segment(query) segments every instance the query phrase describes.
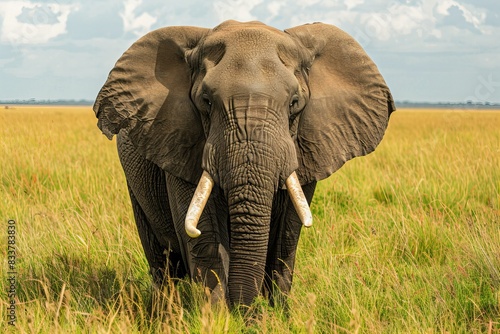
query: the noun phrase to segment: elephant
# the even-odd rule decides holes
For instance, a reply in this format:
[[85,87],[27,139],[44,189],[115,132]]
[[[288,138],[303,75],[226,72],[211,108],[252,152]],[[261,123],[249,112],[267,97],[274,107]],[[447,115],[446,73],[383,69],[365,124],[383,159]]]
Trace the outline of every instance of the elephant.
[[390,90],[376,66],[359,44],[340,28],[324,23],[307,24],[284,30],[277,29],[260,22],[225,21],[212,29],[188,26],[163,27],[148,33],[136,41],[117,61],[97,96],[93,107],[100,130],[110,139],[117,134],[117,150],[124,172],[138,232],[154,283],[159,285],[166,277],[178,278],[188,277],[208,288],[213,298],[227,303],[231,308],[251,305],[257,296],[265,296],[274,304],[277,295],[286,298],[291,289],[297,246],[302,227],[312,225],[311,204],[317,181],[328,177],[351,159],[372,152],[382,139],[395,106]]

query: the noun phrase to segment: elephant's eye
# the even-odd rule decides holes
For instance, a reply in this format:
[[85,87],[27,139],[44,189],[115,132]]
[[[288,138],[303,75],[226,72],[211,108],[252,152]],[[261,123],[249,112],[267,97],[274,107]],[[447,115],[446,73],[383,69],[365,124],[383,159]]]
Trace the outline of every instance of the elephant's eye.
[[293,111],[293,108],[297,107],[299,100],[299,99],[298,95],[294,94],[292,98],[289,105],[291,111]]
[[210,99],[208,94],[207,93],[203,93],[202,97],[205,103],[209,106],[213,105],[212,104],[212,103]]

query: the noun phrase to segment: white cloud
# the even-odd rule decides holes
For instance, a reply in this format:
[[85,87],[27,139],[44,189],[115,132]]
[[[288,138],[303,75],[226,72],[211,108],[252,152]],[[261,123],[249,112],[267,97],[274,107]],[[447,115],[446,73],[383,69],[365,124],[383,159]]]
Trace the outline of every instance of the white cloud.
[[[300,6],[303,8],[319,5],[321,1],[319,0],[303,0],[296,4]],[[326,6],[327,5],[331,5],[335,3],[337,1],[325,1]],[[292,3],[291,5],[297,2],[292,1]]]
[[347,8],[347,10],[351,10],[351,9],[360,5],[364,3],[364,0],[345,0],[344,2]]
[[[417,49],[430,41],[443,40],[459,40],[463,37],[464,27],[460,26],[445,29],[442,24],[443,18],[450,14],[449,10],[454,6],[462,12],[465,21],[471,24],[481,33],[491,35],[493,29],[485,25],[487,15],[485,9],[466,4],[458,0],[434,0],[408,1],[404,2],[398,1],[393,2],[389,5],[381,3],[365,2],[361,5],[362,0],[343,0],[341,5],[344,9],[328,7],[322,1],[321,6],[306,7],[289,19],[292,26],[309,22],[319,21],[336,25],[355,36],[365,46],[376,42],[380,46],[412,47]],[[436,45],[432,45],[433,50]],[[317,0],[308,0],[312,2]]]
[[216,13],[220,21],[223,21],[231,19],[241,21],[248,21],[257,20],[257,17],[251,14],[252,9],[253,9],[263,1],[261,0],[224,0],[220,1],[216,1],[213,6]]
[[445,16],[450,14],[449,12],[450,8],[454,6],[461,11],[466,22],[470,23],[477,29],[484,32],[481,26],[484,22],[486,18],[486,13],[481,10],[477,10],[472,7],[467,8],[465,4],[463,5],[453,0],[445,0],[438,3],[436,9],[438,13]]
[[270,15],[271,16],[267,19],[270,20],[271,20],[279,15],[282,8],[282,7],[286,5],[285,0],[281,0],[283,1],[273,1],[267,5],[267,10],[269,11]]
[[[387,13],[383,14],[376,14],[372,17],[378,17],[380,26],[381,32],[378,36],[380,40],[387,40],[400,36],[409,35],[415,33],[420,37],[424,34],[438,35],[438,33],[434,28],[436,20],[432,14],[432,9],[427,7],[423,4],[419,6],[414,6],[396,3],[388,8]],[[373,15],[367,14],[365,15],[369,17]]]
[[120,14],[123,21],[124,31],[127,32],[132,32],[139,36],[143,35],[151,30],[151,26],[157,21],[157,18],[153,16],[148,13],[143,13],[137,17],[136,13],[135,13],[138,7],[142,4],[142,0],[127,0],[124,5],[124,10]]
[[[62,34],[66,33],[66,27],[69,14],[73,11],[78,10],[78,6],[74,5],[63,5],[56,3],[34,3],[26,1],[9,1],[0,3],[0,15],[3,16],[3,22],[1,26],[0,39],[2,42],[6,42],[14,44],[42,44]],[[29,20],[20,21],[19,17],[23,14],[23,10],[29,9],[31,14]],[[56,18],[54,22],[50,19],[54,17]]]

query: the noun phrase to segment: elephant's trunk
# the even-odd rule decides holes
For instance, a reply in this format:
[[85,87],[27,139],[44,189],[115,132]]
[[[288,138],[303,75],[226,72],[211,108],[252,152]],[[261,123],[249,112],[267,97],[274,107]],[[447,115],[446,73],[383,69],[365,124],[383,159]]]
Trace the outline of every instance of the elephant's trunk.
[[[232,305],[239,304],[250,305],[261,289],[264,278],[265,264],[267,252],[274,188],[264,183],[272,181],[272,174],[261,171],[257,173],[247,174],[247,181],[242,180],[239,184],[233,185],[228,191],[228,199],[230,222],[230,245],[229,288],[229,299]],[[246,166],[242,166],[233,172],[237,173],[247,173]]]
[[277,108],[269,107],[271,101],[266,97],[253,96],[246,100],[232,100],[229,109],[226,131],[224,138],[220,143],[219,149],[221,149],[217,165],[218,177],[221,186],[226,196],[229,209],[230,227],[230,260],[228,282],[229,301],[233,305],[250,305],[256,296],[260,293],[264,278],[272,208],[274,194],[297,165],[295,149],[288,130],[288,125],[278,119],[280,114]]

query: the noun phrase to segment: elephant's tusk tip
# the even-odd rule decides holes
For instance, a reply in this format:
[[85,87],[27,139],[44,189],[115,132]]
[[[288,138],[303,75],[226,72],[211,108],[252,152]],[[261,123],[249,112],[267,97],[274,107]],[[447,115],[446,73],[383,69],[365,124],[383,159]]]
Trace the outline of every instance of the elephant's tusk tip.
[[187,232],[188,236],[192,238],[198,238],[201,234],[202,233],[198,230],[194,230],[196,231]]
[[[201,235],[201,231],[200,230],[193,226],[193,222],[189,221],[186,221],[186,227],[185,229],[188,236],[192,238],[196,238],[200,236]],[[187,226],[190,225],[192,226]]]
[[310,216],[305,217],[303,221],[303,223],[304,227],[308,228],[312,226],[313,222],[313,218],[311,214]]

